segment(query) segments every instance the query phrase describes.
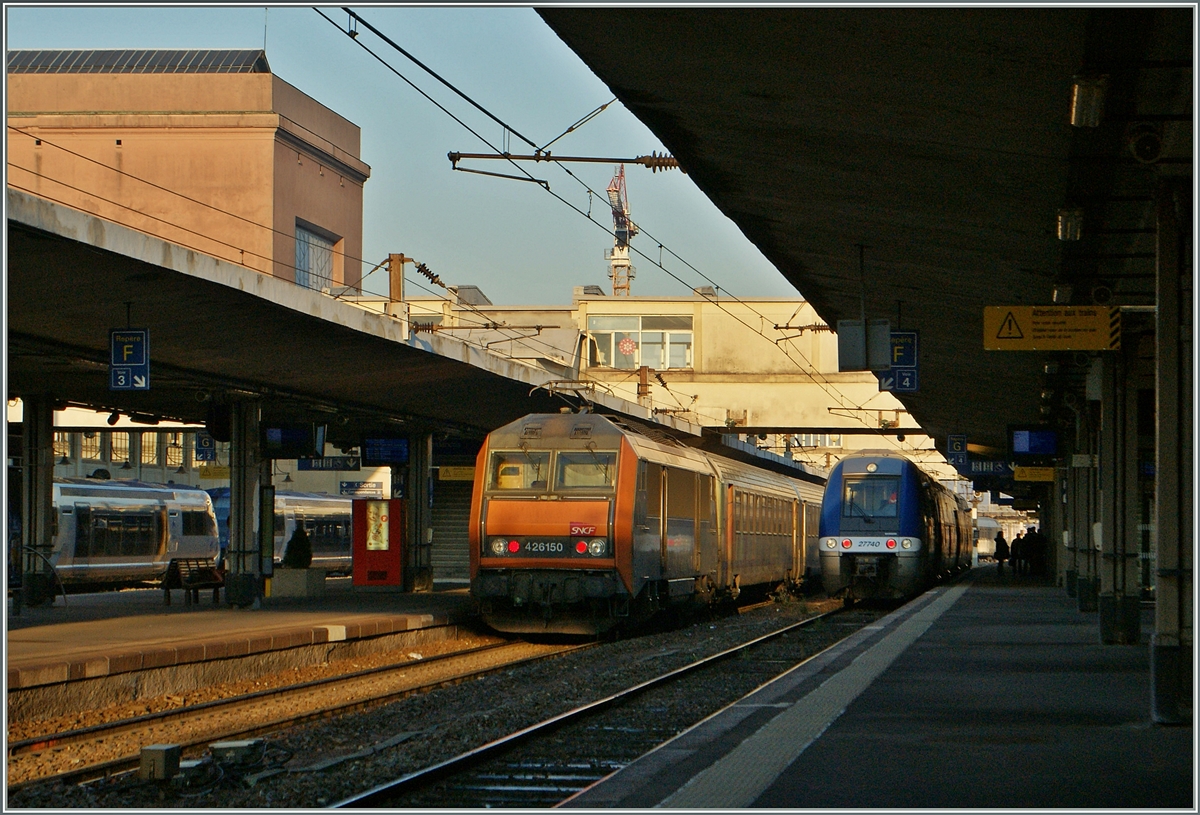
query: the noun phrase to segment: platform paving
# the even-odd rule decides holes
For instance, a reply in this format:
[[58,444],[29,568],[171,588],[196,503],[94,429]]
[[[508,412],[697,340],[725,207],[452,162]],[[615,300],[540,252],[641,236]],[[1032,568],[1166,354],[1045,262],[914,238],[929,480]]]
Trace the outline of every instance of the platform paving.
[[570,807],[851,809],[1046,808],[1195,810],[1193,727],[1164,727],[1150,722],[1149,640],[1154,609],[1144,608],[1141,645],[1101,645],[1096,614],[1083,613],[1063,589],[1038,580],[996,579],[993,567],[978,569],[963,583],[934,590],[574,797]]
[[184,605],[178,591],[171,607],[164,604],[162,591],[150,590],[59,596],[53,605],[21,609],[18,616],[7,608],[6,657],[8,691],[140,671],[372,637],[463,622],[470,617],[472,604],[465,589],[416,594],[374,589],[355,590],[345,581],[330,580],[326,596],[311,599],[273,598],[263,601],[260,608],[238,608],[211,602],[211,592],[202,591],[199,604]]

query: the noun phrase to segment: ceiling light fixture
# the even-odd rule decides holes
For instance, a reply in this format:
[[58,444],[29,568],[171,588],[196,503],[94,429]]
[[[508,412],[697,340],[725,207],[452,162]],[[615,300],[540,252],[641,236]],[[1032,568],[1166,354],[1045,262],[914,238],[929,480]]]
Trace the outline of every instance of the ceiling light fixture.
[[1057,217],[1057,231],[1058,239],[1062,241],[1077,241],[1081,239],[1083,218],[1084,214],[1082,208],[1075,207],[1059,209]]
[[1108,75],[1083,76],[1079,75],[1072,78],[1072,92],[1070,118],[1070,124],[1075,127],[1095,127],[1099,126],[1103,113],[1107,88]]

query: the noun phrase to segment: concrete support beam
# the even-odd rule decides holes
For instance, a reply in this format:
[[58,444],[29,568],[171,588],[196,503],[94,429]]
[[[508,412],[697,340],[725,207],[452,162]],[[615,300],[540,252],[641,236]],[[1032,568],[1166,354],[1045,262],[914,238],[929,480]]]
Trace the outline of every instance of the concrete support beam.
[[1151,643],[1151,710],[1153,721],[1163,724],[1193,724],[1192,692],[1194,639],[1193,574],[1193,497],[1192,466],[1194,450],[1192,399],[1193,335],[1193,271],[1191,267],[1193,203],[1189,178],[1163,180],[1157,201],[1156,327],[1156,506],[1157,554],[1155,631]]
[[53,598],[57,587],[50,560],[53,550],[53,418],[54,404],[50,395],[24,396],[24,412],[22,422],[23,442],[22,525],[22,600],[33,607]]
[[1096,612],[1098,608],[1099,581],[1098,558],[1099,486],[1098,468],[1099,458],[1099,423],[1097,419],[1099,395],[1099,388],[1089,387],[1088,399],[1082,411],[1077,444],[1084,466],[1077,468],[1079,501],[1075,521],[1078,535],[1075,539],[1077,572],[1076,587],[1079,611],[1084,612]]
[[1140,639],[1140,589],[1137,583],[1137,563],[1136,516],[1131,517],[1128,508],[1129,495],[1137,493],[1136,452],[1136,389],[1129,387],[1126,359],[1130,352],[1128,344],[1120,355],[1102,357],[1102,387],[1100,445],[1102,466],[1100,470],[1100,590],[1099,601],[1101,642],[1107,644],[1136,644]]
[[432,519],[433,483],[433,439],[431,434],[415,434],[410,437],[409,471],[407,481],[408,550],[404,582],[406,592],[431,591],[433,587],[432,572],[432,557],[433,533]]
[[261,597],[261,570],[258,535],[260,508],[260,486],[263,482],[262,471],[270,462],[260,458],[260,406],[256,400],[238,400],[231,407],[231,448],[229,541],[226,595],[229,604],[259,606]]

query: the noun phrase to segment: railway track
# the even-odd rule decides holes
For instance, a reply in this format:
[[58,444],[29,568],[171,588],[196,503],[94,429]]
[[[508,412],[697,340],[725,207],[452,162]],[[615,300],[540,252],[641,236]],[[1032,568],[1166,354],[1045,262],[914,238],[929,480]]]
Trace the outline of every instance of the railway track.
[[[246,739],[311,721],[381,705],[409,696],[592,646],[584,645],[538,645],[504,642],[414,660],[410,660],[183,707],[165,710],[69,731],[8,742],[9,770],[10,792],[36,782],[82,783],[139,768],[141,747],[153,743],[180,744],[185,758],[201,754],[212,742]],[[66,753],[65,760],[77,764],[68,771],[46,774],[23,772],[18,760],[47,751]],[[85,757],[96,746],[117,741],[130,745],[129,751],[113,759],[89,763]],[[403,681],[403,674],[419,670],[426,673],[432,666],[438,675],[426,682]],[[471,669],[454,667],[483,658],[488,665]],[[193,734],[179,738],[178,734],[190,730]],[[69,752],[81,757],[72,759]]]
[[543,807],[555,805],[625,765],[709,715],[884,615],[876,610],[857,608],[831,611],[782,628],[547,719],[459,755],[331,805],[338,808],[428,808]]

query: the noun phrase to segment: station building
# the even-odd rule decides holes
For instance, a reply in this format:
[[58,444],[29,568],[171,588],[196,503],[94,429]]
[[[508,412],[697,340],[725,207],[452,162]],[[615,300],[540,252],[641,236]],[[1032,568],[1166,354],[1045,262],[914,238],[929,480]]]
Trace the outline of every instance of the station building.
[[407,305],[414,331],[449,332],[466,341],[480,343],[496,353],[534,362],[561,377],[563,389],[590,392],[602,390],[650,408],[656,414],[678,416],[700,426],[724,428],[740,440],[816,467],[827,468],[848,451],[881,447],[902,452],[949,479],[956,477],[891,392],[881,391],[878,377],[871,372],[839,372],[837,337],[803,298],[735,298],[705,287],[683,296],[608,296],[598,285],[575,286],[570,306],[496,306],[477,286],[450,286],[447,298],[408,298]]
[[270,72],[264,50],[13,50],[7,60],[8,185],[217,258],[315,289],[357,284],[361,278],[363,188],[371,170],[360,158],[360,128]]
[[[371,169],[360,159],[360,128],[271,73],[264,52],[254,50],[10,51],[8,108],[9,186],[216,258],[394,316],[398,310],[414,331],[445,331],[494,355],[540,367],[555,376],[562,391],[584,396],[602,392],[699,426],[724,428],[736,441],[823,469],[848,450],[882,446],[903,452],[954,479],[930,440],[908,421],[903,406],[869,373],[838,373],[836,337],[801,298],[733,298],[702,287],[683,297],[608,297],[599,286],[575,286],[570,307],[496,306],[477,286],[452,286],[445,299],[403,298],[403,266],[393,269],[392,292],[382,300],[361,293],[362,191]],[[214,488],[229,485],[230,445],[221,441],[207,458],[196,455],[196,426],[146,426],[130,416],[70,405],[54,413],[54,476],[104,476]],[[466,525],[475,449],[468,444],[434,438],[433,579],[454,582],[466,577]],[[396,488],[389,468],[363,468],[354,449],[330,448],[322,461],[273,461],[272,479],[281,490],[367,497],[392,496]]]

